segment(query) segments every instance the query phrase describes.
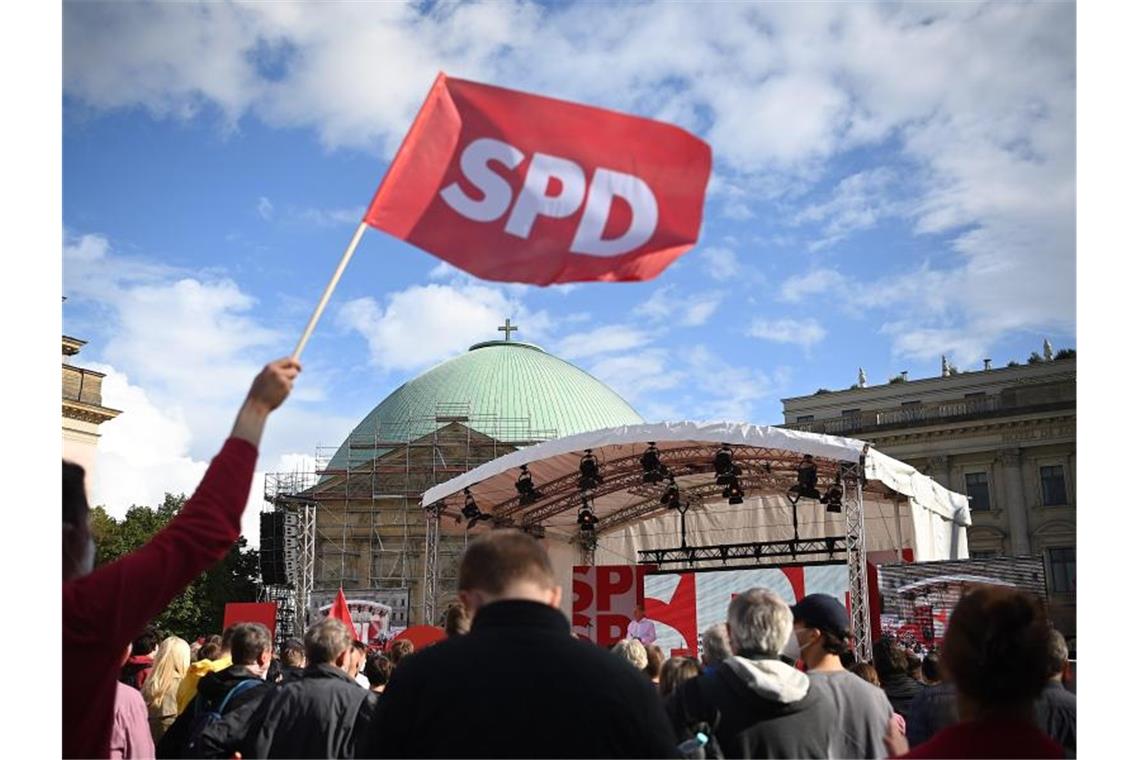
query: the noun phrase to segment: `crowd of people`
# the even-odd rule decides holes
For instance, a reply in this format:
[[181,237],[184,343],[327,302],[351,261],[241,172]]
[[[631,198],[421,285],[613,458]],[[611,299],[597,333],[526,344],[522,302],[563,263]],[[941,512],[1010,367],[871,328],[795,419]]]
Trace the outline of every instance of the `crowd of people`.
[[875,644],[873,663],[854,660],[847,609],[831,595],[810,594],[791,606],[771,591],[754,587],[732,597],[723,621],[703,632],[700,658],[665,655],[640,607],[624,639],[607,649],[574,637],[560,606],[562,594],[546,552],[536,539],[515,530],[494,530],[469,543],[459,566],[459,602],[446,613],[447,639],[416,652],[407,640],[395,640],[386,652],[370,651],[336,618],[325,618],[275,650],[269,630],[259,623],[239,623],[201,642],[162,635],[147,624],[199,573],[221,558],[236,538],[265,419],[287,397],[300,366],[284,359],[267,366],[254,382],[232,432],[187,506],[150,543],[127,557],[94,570],[83,470],[64,462],[64,637],[63,744],[65,757],[691,757],[695,758],[1072,757],[1076,748],[1076,697],[1065,686],[1069,657],[1065,640],[1052,628],[1038,599],[1015,589],[980,585],[964,595],[951,616],[940,648],[919,655],[886,637]]

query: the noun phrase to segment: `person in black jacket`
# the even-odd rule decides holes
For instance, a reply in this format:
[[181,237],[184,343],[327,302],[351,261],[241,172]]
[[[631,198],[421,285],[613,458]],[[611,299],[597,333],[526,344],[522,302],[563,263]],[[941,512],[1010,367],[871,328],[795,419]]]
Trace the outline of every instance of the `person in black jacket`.
[[[241,728],[273,687],[264,680],[272,658],[272,640],[269,630],[260,623],[240,623],[231,627],[231,656],[234,664],[220,671],[206,674],[199,682],[196,696],[163,736],[156,748],[156,758],[211,757],[230,757],[229,749],[243,732]],[[220,710],[222,719],[197,732],[206,713]],[[247,681],[257,682],[234,692],[235,687]]]
[[235,748],[245,758],[339,758],[352,756],[351,738],[354,720],[368,691],[363,689],[348,676],[349,665],[354,656],[352,631],[339,619],[327,618],[310,627],[304,636],[305,651],[308,664],[300,680],[278,685],[261,704],[249,720],[245,734]]
[[879,676],[881,686],[885,692],[895,712],[907,719],[911,702],[923,689],[923,685],[908,673],[909,659],[906,652],[900,647],[885,637],[875,643],[873,650],[874,664]]
[[725,757],[752,758],[827,758],[838,728],[839,716],[836,706],[813,687],[807,675],[778,658],[793,632],[793,615],[787,604],[775,593],[756,587],[734,597],[728,608],[727,632],[734,655],[725,659],[718,667],[680,685],[666,701],[666,708],[678,737],[711,732]]
[[282,645],[280,650],[281,676],[280,683],[287,683],[302,679],[306,663],[304,643],[297,638],[289,638]]
[[473,616],[470,632],[435,644],[400,662],[383,694],[370,697],[358,721],[356,757],[565,757],[588,758],[677,757],[676,742],[657,694],[644,674],[605,650],[573,637],[567,617],[559,610],[561,593],[545,550],[533,537],[516,530],[496,530],[470,543],[459,568],[459,596]]

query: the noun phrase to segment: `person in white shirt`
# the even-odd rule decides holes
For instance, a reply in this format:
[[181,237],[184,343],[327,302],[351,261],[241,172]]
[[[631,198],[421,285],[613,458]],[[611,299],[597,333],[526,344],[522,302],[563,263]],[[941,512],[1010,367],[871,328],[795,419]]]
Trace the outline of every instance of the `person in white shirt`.
[[643,605],[639,604],[634,607],[633,619],[630,623],[627,630],[628,638],[636,639],[646,646],[653,644],[656,640],[656,635],[655,626],[651,620],[644,618],[644,610]]

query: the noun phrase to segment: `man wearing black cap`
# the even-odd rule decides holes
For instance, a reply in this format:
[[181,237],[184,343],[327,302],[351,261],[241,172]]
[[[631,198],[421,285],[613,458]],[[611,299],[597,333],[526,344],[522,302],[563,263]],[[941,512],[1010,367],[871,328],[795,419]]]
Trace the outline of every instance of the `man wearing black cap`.
[[792,607],[794,625],[793,632],[813,690],[833,705],[838,712],[837,731],[832,733],[833,741],[830,756],[845,758],[884,758],[888,753],[883,741],[893,711],[884,691],[843,668],[840,655],[849,649],[850,629],[847,611],[840,601],[828,594],[810,594]]

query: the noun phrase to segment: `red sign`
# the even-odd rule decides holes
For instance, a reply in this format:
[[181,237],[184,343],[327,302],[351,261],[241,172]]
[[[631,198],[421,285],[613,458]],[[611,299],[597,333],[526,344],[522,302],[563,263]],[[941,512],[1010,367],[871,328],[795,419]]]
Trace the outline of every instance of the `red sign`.
[[651,279],[696,243],[701,223],[705,190],[711,170],[711,148],[700,139],[673,125],[602,109],[439,75],[365,215],[364,221],[484,279],[545,285],[588,280],[618,281]]
[[271,637],[274,636],[276,619],[276,603],[270,602],[262,603],[226,603],[224,610],[223,630],[236,623],[251,622],[260,623],[266,626],[269,630]]
[[419,651],[439,641],[446,639],[446,633],[442,628],[426,625],[417,625],[406,629],[389,642],[386,648],[390,649],[393,642],[399,640],[408,640],[412,642],[415,651]]

